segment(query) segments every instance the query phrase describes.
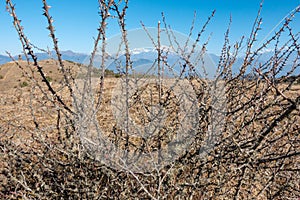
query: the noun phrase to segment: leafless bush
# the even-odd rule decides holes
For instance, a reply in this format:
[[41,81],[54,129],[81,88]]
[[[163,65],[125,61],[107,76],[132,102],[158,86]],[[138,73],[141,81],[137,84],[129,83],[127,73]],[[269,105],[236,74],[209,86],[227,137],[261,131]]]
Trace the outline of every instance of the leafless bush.
[[[214,77],[210,77],[205,68],[205,55],[209,38],[201,45],[200,40],[214,14],[210,16],[198,33],[196,40],[191,39],[195,27],[193,22],[185,43],[181,43],[167,23],[164,14],[162,23],[158,23],[156,38],[152,36],[147,28],[141,24],[158,54],[153,64],[156,74],[150,77],[134,74],[132,57],[125,20],[129,1],[99,0],[100,16],[101,20],[89,65],[81,68],[85,73],[81,74],[82,79],[76,78],[76,73],[66,67],[59,49],[52,18],[46,0],[43,0],[43,7],[54,49],[57,55],[56,65],[62,76],[62,82],[58,84],[51,84],[34,51],[36,47],[29,42],[11,0],[6,0],[7,9],[11,15],[28,63],[25,68],[18,61],[14,61],[31,82],[31,88],[24,97],[22,106],[29,120],[18,122],[18,118],[11,118],[1,121],[0,196],[4,199],[59,199],[186,199],[295,199],[300,197],[299,172],[300,149],[299,132],[300,121],[299,110],[299,63],[300,49],[298,41],[299,33],[292,30],[290,24],[300,8],[296,8],[272,37],[255,49],[256,37],[261,27],[260,9],[248,41],[242,39],[232,45],[229,40],[230,25],[225,35],[224,43]],[[106,61],[110,59],[107,50],[106,32],[108,19],[116,20],[120,27],[121,41],[118,54],[125,55],[125,68],[119,62],[119,70],[124,72],[119,79],[113,79],[120,81],[120,95],[124,96],[119,108],[120,115],[114,120],[112,111],[113,94],[108,89],[110,80],[105,77]],[[171,78],[171,86],[167,84],[165,72],[174,73],[174,66],[168,62],[168,56],[172,51],[179,55],[180,72]],[[101,73],[97,79],[92,77],[94,61],[100,48],[100,65]],[[186,108],[193,111],[191,116],[181,113],[182,105],[180,98],[194,97]],[[179,96],[176,87],[183,83],[191,88],[194,95]],[[265,61],[260,60],[261,52],[267,48],[274,48],[274,53]],[[169,49],[165,49],[161,42],[162,25],[170,43]],[[233,68],[242,54],[244,60],[236,73]],[[178,130],[184,131],[188,126],[191,130],[187,135],[178,134]],[[286,41],[282,41],[282,35],[287,33],[290,38]],[[137,83],[144,80],[153,80],[141,86]],[[181,146],[172,140],[180,136]],[[192,120],[187,126],[183,126],[187,118]],[[162,111],[168,113],[162,121]],[[292,67],[286,64],[292,59]]]

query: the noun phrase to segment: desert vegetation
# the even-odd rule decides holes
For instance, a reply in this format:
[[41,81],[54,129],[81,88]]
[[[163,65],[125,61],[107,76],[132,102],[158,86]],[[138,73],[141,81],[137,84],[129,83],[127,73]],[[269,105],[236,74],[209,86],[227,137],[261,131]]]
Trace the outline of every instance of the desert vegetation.
[[[224,37],[224,43],[213,77],[205,69],[205,57],[209,40],[202,39],[203,34],[214,16],[214,11],[200,30],[193,22],[185,44],[179,43],[174,33],[167,23],[167,16],[162,15],[162,22],[158,22],[156,37],[152,37],[147,28],[142,24],[143,28],[151,40],[157,56],[153,62],[156,74],[135,74],[132,70],[133,61],[125,20],[129,1],[99,0],[99,12],[100,22],[89,64],[84,65],[62,60],[49,5],[43,0],[43,10],[57,59],[39,61],[36,55],[37,47],[31,44],[17,15],[17,8],[11,0],[6,0],[7,9],[12,17],[13,24],[18,34],[26,61],[14,60],[0,67],[0,156],[0,199],[296,199],[300,197],[300,95],[299,58],[300,54],[299,33],[291,28],[290,24],[297,15],[300,7],[296,8],[284,21],[273,35],[258,47],[254,48],[262,22],[260,15],[261,5],[249,36],[233,43],[229,41],[230,23]],[[108,19],[117,23],[120,29],[121,41],[118,54],[123,54],[125,58],[124,63],[119,62],[119,73],[106,69],[106,60],[111,59],[107,53],[107,39],[106,32]],[[167,78],[163,75],[168,70],[172,72],[173,67],[166,58],[173,52],[180,55],[180,73]],[[260,60],[261,52],[267,48],[275,49],[272,54],[265,62]],[[172,44],[167,50],[161,43],[162,29],[167,35]],[[237,69],[233,69],[239,56],[243,63]],[[101,59],[100,66],[94,67],[94,59]],[[282,41],[283,34],[290,36],[288,40]],[[192,39],[192,33],[196,31],[197,38]]]

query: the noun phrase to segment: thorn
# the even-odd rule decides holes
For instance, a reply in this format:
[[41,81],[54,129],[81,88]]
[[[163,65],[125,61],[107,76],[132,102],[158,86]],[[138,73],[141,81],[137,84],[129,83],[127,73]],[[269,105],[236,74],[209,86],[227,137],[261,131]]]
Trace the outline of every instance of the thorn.
[[50,9],[52,7],[48,5],[47,6],[43,6],[43,9],[46,10]]

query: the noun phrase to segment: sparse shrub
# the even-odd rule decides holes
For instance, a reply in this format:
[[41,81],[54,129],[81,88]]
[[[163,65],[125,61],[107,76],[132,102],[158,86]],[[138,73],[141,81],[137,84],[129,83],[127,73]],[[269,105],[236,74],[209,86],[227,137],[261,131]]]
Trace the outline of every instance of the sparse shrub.
[[23,87],[21,88],[28,86],[29,85],[26,81],[22,81],[24,82],[20,83],[20,87]]
[[105,69],[105,76],[107,76],[111,77],[115,76],[115,74],[113,70]]
[[121,74],[119,73],[115,73],[114,76],[116,78],[120,78],[121,76]]
[[46,80],[49,82],[52,82],[52,78],[50,76],[46,76]]
[[72,64],[76,65],[79,64],[71,60],[65,60],[68,62]]

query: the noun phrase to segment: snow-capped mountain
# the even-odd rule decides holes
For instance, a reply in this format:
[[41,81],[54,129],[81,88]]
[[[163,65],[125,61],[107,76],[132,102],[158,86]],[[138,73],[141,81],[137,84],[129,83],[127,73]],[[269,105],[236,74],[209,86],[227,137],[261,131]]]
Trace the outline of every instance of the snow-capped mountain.
[[[153,73],[157,72],[157,50],[151,46],[146,48],[135,48],[130,51],[132,66],[132,71],[139,73]],[[168,64],[167,66],[161,62],[161,66],[163,66],[166,74],[169,69],[169,74],[179,74],[183,69],[185,62],[184,58],[176,53],[170,48],[166,46],[162,46],[162,57]],[[210,76],[214,74],[220,58],[214,54],[206,54],[199,58],[199,53],[196,53],[191,56],[189,60],[199,69],[204,67]],[[124,68],[126,59],[124,54],[119,55],[121,56],[110,55],[106,63],[107,69],[113,70],[114,72],[119,73],[124,72]],[[81,53],[77,53],[70,51],[61,51],[62,59],[84,64],[88,65],[90,56],[87,54]],[[274,50],[266,49],[257,56],[255,61],[252,62],[252,66],[257,67],[266,62],[270,62],[270,58],[274,57]],[[295,61],[299,64],[298,55],[297,51],[293,51],[285,62],[285,66],[279,76],[283,75],[290,70],[293,65]],[[244,61],[244,57],[238,57],[232,67],[232,71],[237,74]],[[42,60],[52,58],[56,59],[55,51],[50,54],[44,53],[38,53],[36,54],[39,60]],[[3,64],[12,60],[9,57],[4,55],[0,55],[0,64]],[[95,67],[99,67],[101,62],[101,55],[96,55],[93,64]],[[299,74],[300,72],[299,67],[293,74]],[[202,75],[204,71],[198,71],[199,74]],[[14,56],[14,59],[18,60],[18,56]],[[247,73],[251,73],[251,70],[247,70]],[[184,69],[188,72],[188,67]],[[22,59],[25,59],[24,55]],[[184,56],[187,57],[187,54]]]
[[[138,49],[133,49],[130,53],[130,57],[132,65],[132,70],[131,68],[132,73],[147,73],[152,75],[157,73],[158,63],[157,64],[158,53],[155,48],[140,48]],[[188,73],[189,69],[188,65],[185,65],[186,63],[185,59],[189,58],[189,53],[187,52],[183,55],[178,54],[171,49],[167,47],[162,47],[161,55],[161,59],[166,62],[161,62],[161,66],[164,70],[165,75],[170,76],[178,76],[183,70],[185,71],[184,76]],[[214,59],[218,56],[212,56],[209,54],[202,55],[202,58],[199,57],[199,53],[196,53],[190,56],[189,60],[194,67],[198,69],[197,73],[202,75],[200,68],[202,69],[203,61],[207,72],[211,75],[214,70],[215,72],[216,63],[217,63]],[[108,61],[108,69],[115,71],[115,72],[124,73],[125,69],[126,62],[126,58],[124,54],[117,57],[110,56],[114,58]]]
[[131,55],[136,55],[144,53],[151,53],[157,51],[153,48],[149,47],[150,48],[135,48],[130,51]]

